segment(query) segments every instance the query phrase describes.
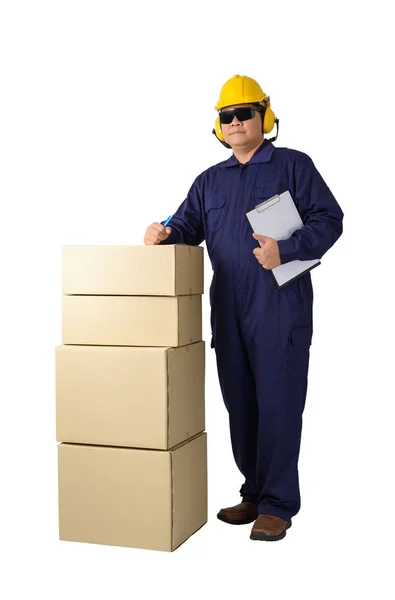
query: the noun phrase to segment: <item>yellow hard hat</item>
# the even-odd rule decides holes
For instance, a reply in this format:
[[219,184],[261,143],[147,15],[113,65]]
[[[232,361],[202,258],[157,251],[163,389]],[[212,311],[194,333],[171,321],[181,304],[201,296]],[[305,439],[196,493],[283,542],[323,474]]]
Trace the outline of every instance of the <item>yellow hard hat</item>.
[[215,107],[215,111],[232,105],[246,103],[255,103],[262,102],[267,97],[256,80],[247,76],[235,75],[222,86],[219,99]]
[[[265,94],[257,81],[251,77],[238,75],[235,75],[224,83],[221,89],[219,100],[215,106],[215,110],[219,111],[227,107],[238,104],[251,104],[249,103],[261,104],[263,116],[263,133],[269,133],[273,128],[276,123],[277,126],[277,135],[269,141],[273,141],[277,138],[278,132],[278,125],[279,121],[276,117],[270,106],[270,97]],[[221,129],[219,115],[215,122],[214,128],[212,131],[220,142],[228,148],[231,148],[225,141]]]

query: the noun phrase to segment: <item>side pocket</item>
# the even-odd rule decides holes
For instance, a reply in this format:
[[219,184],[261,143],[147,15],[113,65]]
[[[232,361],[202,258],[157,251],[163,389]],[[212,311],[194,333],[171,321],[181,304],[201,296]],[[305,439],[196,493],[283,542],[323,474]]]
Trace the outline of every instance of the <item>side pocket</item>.
[[306,378],[308,374],[310,351],[310,347],[312,340],[312,326],[305,326],[303,327],[296,327],[291,330],[287,348],[287,370],[289,375],[294,378]]

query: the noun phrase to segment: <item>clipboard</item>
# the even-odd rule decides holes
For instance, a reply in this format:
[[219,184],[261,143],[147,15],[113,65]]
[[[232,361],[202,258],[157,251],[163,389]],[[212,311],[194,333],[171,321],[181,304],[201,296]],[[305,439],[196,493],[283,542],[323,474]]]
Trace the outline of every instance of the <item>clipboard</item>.
[[[298,229],[303,228],[303,223],[289,190],[286,191],[275,195],[260,204],[245,214],[253,232],[270,237],[278,241],[287,239]],[[322,262],[318,259],[304,261],[296,260],[280,265],[270,270],[273,276],[278,289],[282,289],[285,286],[314,268]]]

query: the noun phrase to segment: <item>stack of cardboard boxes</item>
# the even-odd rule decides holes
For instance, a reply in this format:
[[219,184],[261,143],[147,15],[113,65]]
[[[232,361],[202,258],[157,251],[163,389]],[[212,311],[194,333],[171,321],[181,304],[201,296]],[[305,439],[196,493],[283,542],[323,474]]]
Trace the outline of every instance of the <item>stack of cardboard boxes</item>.
[[56,404],[59,490],[59,537],[64,540],[172,551],[207,522],[207,442],[205,430],[205,344],[202,335],[203,247],[177,245],[144,246],[63,246],[62,345],[56,347]]

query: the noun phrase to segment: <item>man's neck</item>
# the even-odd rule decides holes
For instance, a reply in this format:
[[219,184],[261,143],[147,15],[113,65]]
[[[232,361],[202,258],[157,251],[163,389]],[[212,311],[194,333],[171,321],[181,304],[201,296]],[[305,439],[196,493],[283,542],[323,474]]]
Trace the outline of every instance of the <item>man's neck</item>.
[[258,144],[251,149],[247,150],[239,149],[234,149],[233,152],[236,158],[239,162],[243,164],[247,163],[256,151],[262,144],[264,140],[263,138]]

